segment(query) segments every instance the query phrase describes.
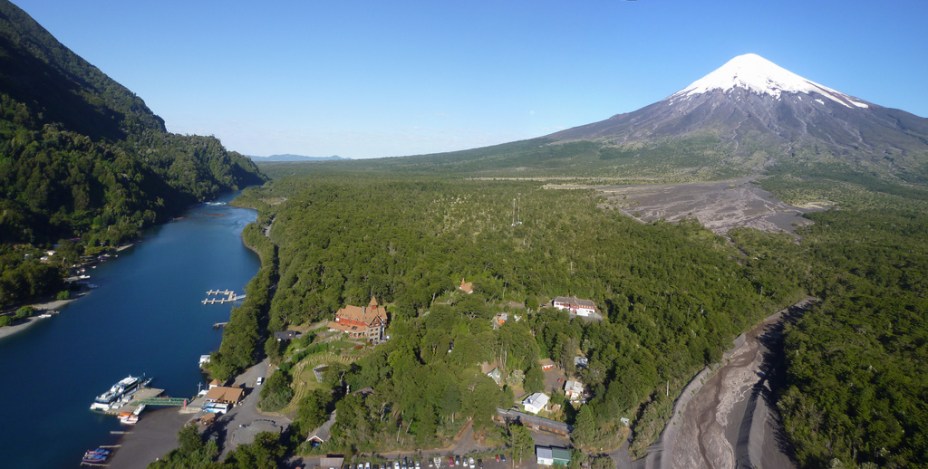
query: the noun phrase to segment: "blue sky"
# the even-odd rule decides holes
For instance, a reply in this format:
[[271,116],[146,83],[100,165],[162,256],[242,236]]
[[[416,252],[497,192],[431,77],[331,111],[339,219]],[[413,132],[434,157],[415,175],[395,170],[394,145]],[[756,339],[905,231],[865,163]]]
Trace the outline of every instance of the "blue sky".
[[354,158],[405,155],[465,149],[538,136],[634,110],[664,98],[740,54],[754,52],[813,81],[878,104],[928,117],[928,2],[923,0],[877,1],[708,0],[694,1],[645,0],[523,1],[237,1],[12,0],[70,48],[140,96],[173,132],[215,135],[230,149],[253,155],[288,153],[322,156],[335,154]]

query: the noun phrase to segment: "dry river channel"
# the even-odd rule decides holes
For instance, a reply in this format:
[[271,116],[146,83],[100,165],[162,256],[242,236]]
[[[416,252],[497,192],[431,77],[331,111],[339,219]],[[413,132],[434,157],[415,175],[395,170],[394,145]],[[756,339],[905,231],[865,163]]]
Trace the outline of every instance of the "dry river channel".
[[684,390],[674,407],[674,413],[658,442],[650,448],[648,456],[636,466],[653,468],[795,468],[772,398],[772,380],[782,379],[782,332],[785,323],[794,319],[816,300],[810,297],[765,319],[762,323],[736,339],[734,348],[726,352],[721,364],[715,370],[708,368],[696,376]]

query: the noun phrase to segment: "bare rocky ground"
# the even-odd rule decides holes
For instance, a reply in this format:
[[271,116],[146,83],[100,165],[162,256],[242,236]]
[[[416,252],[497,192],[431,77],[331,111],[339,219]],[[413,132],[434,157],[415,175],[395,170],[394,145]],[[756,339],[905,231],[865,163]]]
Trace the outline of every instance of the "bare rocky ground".
[[770,394],[770,379],[774,379],[781,370],[779,357],[784,323],[811,303],[814,299],[808,298],[768,318],[762,323],[738,338],[733,349],[726,353],[721,366],[714,371],[706,370],[699,374],[684,391],[674,407],[674,413],[658,443],[650,448],[647,458],[635,466],[650,468],[733,468],[737,467],[776,468],[794,468]]
[[606,195],[610,205],[619,209],[624,213],[642,222],[664,220],[675,222],[687,219],[696,219],[704,226],[718,234],[724,234],[735,227],[750,227],[765,231],[778,231],[794,233],[795,228],[811,223],[803,214],[812,210],[789,205],[779,200],[771,193],[762,189],[749,177],[733,180],[699,183],[677,184],[655,184],[620,186],[599,186],[595,188]]

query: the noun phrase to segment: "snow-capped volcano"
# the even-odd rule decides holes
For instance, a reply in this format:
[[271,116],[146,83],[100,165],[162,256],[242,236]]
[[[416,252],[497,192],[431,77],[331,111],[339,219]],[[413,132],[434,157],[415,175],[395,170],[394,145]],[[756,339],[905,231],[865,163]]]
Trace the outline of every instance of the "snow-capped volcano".
[[785,160],[832,161],[836,159],[853,164],[887,167],[894,171],[928,167],[928,120],[900,110],[885,108],[845,94],[795,74],[755,54],[736,56],[722,66],[665,99],[635,111],[617,115],[605,120],[565,130],[546,136],[556,141],[598,141],[605,147],[642,154],[665,154],[665,150],[670,151],[677,164],[687,165],[686,158],[708,164],[706,158],[717,160],[719,165],[746,171],[759,170]]
[[779,66],[756,54],[750,53],[735,57],[719,68],[672,95],[670,99],[683,98],[716,90],[726,92],[738,87],[759,94],[765,94],[778,98],[784,93],[818,94],[847,107],[855,106],[867,109],[867,104],[855,100],[847,95],[802,77]]

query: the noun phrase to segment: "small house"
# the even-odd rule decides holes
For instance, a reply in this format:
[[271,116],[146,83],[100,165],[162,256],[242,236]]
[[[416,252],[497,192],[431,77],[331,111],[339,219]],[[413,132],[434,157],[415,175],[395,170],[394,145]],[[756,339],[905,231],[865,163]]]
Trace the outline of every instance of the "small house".
[[555,365],[554,361],[549,358],[545,358],[538,361],[540,367],[541,367],[542,371],[550,371],[554,369]]
[[536,446],[536,462],[538,465],[549,466],[569,466],[571,457],[570,452],[567,448],[554,447]]
[[467,294],[471,294],[474,292],[473,283],[471,282],[466,282],[464,278],[462,278],[461,283],[458,287],[458,291],[459,290]]
[[542,393],[534,393],[522,401],[523,409],[527,412],[538,415],[536,414],[545,409],[550,399],[549,395]]
[[[336,411],[333,411],[330,415],[329,419],[319,427],[309,434],[306,441],[310,442],[311,446],[315,447],[324,443],[330,439],[331,435],[331,429],[335,422],[336,418]],[[321,464],[321,467],[329,467],[324,464]],[[338,468],[342,466],[334,466]]]
[[586,317],[594,315],[597,311],[595,303],[591,300],[579,299],[575,297],[555,297],[552,301],[552,306],[557,309],[569,311],[570,313]]
[[570,401],[575,402],[582,401],[583,397],[584,389],[583,383],[578,380],[567,380],[564,387],[565,395]]
[[244,396],[244,389],[237,387],[231,387],[217,386],[213,387],[211,382],[211,387],[208,391],[205,397],[206,401],[210,403],[227,404],[234,406],[240,402]]

